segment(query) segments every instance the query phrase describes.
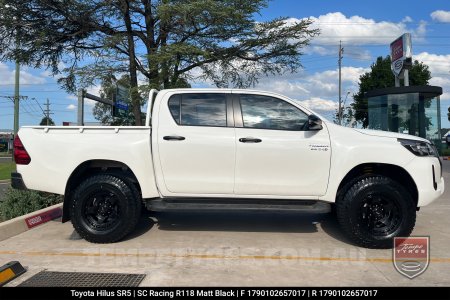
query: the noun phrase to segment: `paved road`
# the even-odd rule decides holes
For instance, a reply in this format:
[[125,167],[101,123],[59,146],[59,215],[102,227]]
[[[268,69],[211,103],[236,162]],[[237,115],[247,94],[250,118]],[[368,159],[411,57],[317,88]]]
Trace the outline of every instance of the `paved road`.
[[[63,224],[53,221],[25,233],[0,242],[0,256],[4,262],[18,260],[30,269],[26,274],[9,284],[13,286],[44,269],[56,271],[117,272],[143,273],[147,274],[142,286],[325,286],[450,286],[450,280],[450,217],[450,191],[449,187],[442,198],[419,211],[414,235],[426,235],[431,237],[431,262],[426,272],[412,280],[400,275],[394,268],[391,261],[392,250],[370,250],[354,246],[343,236],[334,217],[328,214],[268,213],[222,213],[146,214],[141,218],[139,228],[123,242],[102,245],[89,243],[79,238],[74,232],[70,223]],[[444,161],[444,174],[448,188],[450,184],[450,161]]]

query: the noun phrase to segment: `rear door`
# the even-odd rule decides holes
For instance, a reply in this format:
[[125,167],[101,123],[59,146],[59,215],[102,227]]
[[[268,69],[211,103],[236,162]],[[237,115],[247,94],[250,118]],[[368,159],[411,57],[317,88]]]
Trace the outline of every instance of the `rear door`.
[[275,97],[256,94],[235,94],[234,99],[236,134],[236,161],[235,194],[243,196],[253,195],[258,196],[317,196],[325,194],[328,182],[331,150],[328,132],[326,126],[320,131],[306,131],[305,124],[308,119],[308,114],[288,100]]
[[158,177],[158,185],[165,195],[171,195],[175,196],[190,195],[220,194],[229,195],[233,194],[236,143],[230,92],[191,92],[181,93],[180,92],[166,95],[159,105],[159,115],[156,139],[158,148],[155,152],[157,160],[154,164],[159,166],[162,176],[162,181]]

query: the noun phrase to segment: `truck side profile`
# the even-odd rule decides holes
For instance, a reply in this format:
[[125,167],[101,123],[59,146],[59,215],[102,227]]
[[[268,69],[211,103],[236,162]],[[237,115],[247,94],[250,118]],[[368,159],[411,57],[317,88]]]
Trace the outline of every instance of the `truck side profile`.
[[417,210],[437,199],[445,191],[441,163],[435,147],[429,141],[418,137],[390,132],[345,128],[327,121],[299,103],[281,95],[262,91],[227,89],[170,89],[150,92],[145,127],[109,126],[88,127],[30,126],[21,128],[14,141],[17,172],[12,174],[12,186],[64,195],[63,221],[71,220],[76,231],[88,241],[99,243],[115,242],[123,238],[133,230],[139,218],[142,206],[154,211],[180,210],[259,209],[296,210],[327,212],[333,207],[343,231],[359,246],[374,248],[392,248],[392,238],[398,236],[409,236],[415,224]]

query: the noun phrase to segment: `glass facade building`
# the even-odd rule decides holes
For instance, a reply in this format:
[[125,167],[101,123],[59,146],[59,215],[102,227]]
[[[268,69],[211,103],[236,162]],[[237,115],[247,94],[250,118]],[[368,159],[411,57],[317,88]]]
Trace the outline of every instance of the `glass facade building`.
[[440,131],[441,127],[440,102],[439,96],[442,94],[442,88],[433,86],[408,86],[406,87],[395,87],[373,90],[366,93],[368,104],[368,128],[373,129],[403,133],[418,136],[433,141],[436,146],[440,149],[441,143],[441,135]]

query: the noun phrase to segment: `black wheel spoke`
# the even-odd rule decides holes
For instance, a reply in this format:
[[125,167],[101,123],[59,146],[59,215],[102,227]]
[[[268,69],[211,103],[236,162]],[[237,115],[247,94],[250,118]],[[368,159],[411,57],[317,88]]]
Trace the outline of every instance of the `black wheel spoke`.
[[390,234],[396,230],[399,224],[399,218],[400,216],[398,207],[393,200],[381,194],[368,194],[366,197],[361,206],[361,222],[370,234],[377,236],[385,236]]
[[115,226],[120,218],[119,202],[117,196],[113,193],[109,191],[102,190],[98,190],[91,194],[86,202],[84,210],[84,214],[87,224],[96,230],[107,230]]

